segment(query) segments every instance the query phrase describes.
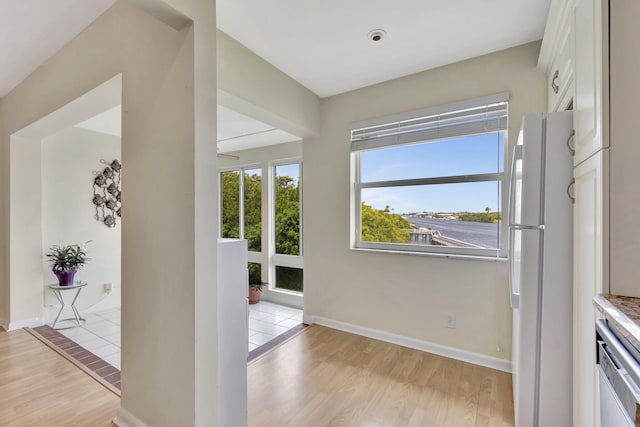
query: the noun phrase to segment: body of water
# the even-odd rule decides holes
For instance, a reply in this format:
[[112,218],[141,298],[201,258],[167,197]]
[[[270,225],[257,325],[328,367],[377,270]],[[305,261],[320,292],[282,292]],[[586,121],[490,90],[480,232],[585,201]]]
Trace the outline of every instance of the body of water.
[[[498,248],[500,241],[500,223],[488,223],[438,219],[415,217],[407,217],[407,220],[411,222],[416,228],[430,228],[438,231],[444,236],[470,243],[486,248]],[[410,244],[420,244],[420,241],[411,240]]]

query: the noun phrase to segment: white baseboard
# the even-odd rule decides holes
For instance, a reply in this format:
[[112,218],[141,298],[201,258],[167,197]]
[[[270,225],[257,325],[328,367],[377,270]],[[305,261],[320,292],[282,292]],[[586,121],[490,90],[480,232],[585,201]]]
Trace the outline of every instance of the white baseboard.
[[512,365],[511,361],[497,358],[490,356],[429,342],[416,339],[352,324],[317,316],[309,316],[305,315],[303,321],[307,324],[316,324],[386,342],[454,359],[502,371],[512,373]]
[[116,416],[113,421],[114,424],[119,427],[148,427],[147,425],[125,409],[121,407],[119,407],[116,412]]
[[11,331],[27,327],[32,328],[44,325],[43,319],[37,317],[36,318],[21,320],[8,323],[8,327],[4,328],[8,331]]

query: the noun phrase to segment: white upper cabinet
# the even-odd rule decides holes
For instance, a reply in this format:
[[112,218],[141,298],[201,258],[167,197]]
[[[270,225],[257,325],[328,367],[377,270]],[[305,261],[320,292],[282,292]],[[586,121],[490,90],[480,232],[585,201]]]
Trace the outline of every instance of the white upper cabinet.
[[572,31],[568,30],[562,36],[560,50],[548,73],[547,89],[548,97],[548,111],[551,112],[568,110],[571,105],[573,100],[574,85],[573,66],[573,35]]
[[575,82],[574,119],[575,137],[573,142],[575,151],[574,164],[578,165],[599,150],[609,146],[608,135],[602,130],[608,128],[606,121],[608,117],[608,86],[602,83],[608,80],[608,30],[608,0],[577,0],[575,7],[575,20],[574,24],[575,40],[575,52],[574,75]]
[[574,95],[574,66],[573,1],[565,0],[554,0],[551,4],[538,64],[539,68],[544,69],[547,74],[547,86],[548,112],[563,111],[571,108]]

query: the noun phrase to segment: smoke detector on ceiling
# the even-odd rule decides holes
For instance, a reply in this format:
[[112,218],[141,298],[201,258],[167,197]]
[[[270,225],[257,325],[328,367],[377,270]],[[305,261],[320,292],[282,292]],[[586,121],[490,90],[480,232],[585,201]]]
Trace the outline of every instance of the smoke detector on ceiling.
[[371,30],[368,34],[368,38],[374,42],[378,42],[382,40],[386,35],[386,31],[382,29],[373,29],[375,30]]

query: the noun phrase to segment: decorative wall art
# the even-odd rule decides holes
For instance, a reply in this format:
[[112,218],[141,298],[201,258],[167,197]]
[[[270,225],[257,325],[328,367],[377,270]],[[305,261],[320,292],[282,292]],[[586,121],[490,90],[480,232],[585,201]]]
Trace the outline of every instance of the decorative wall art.
[[93,192],[94,196],[92,201],[96,209],[96,213],[95,217],[97,221],[102,222],[108,227],[112,228],[115,227],[118,217],[121,217],[121,192],[120,187],[122,166],[118,160],[114,160],[110,163],[101,158],[100,163],[106,165],[103,171],[93,171],[94,178],[93,181]]

